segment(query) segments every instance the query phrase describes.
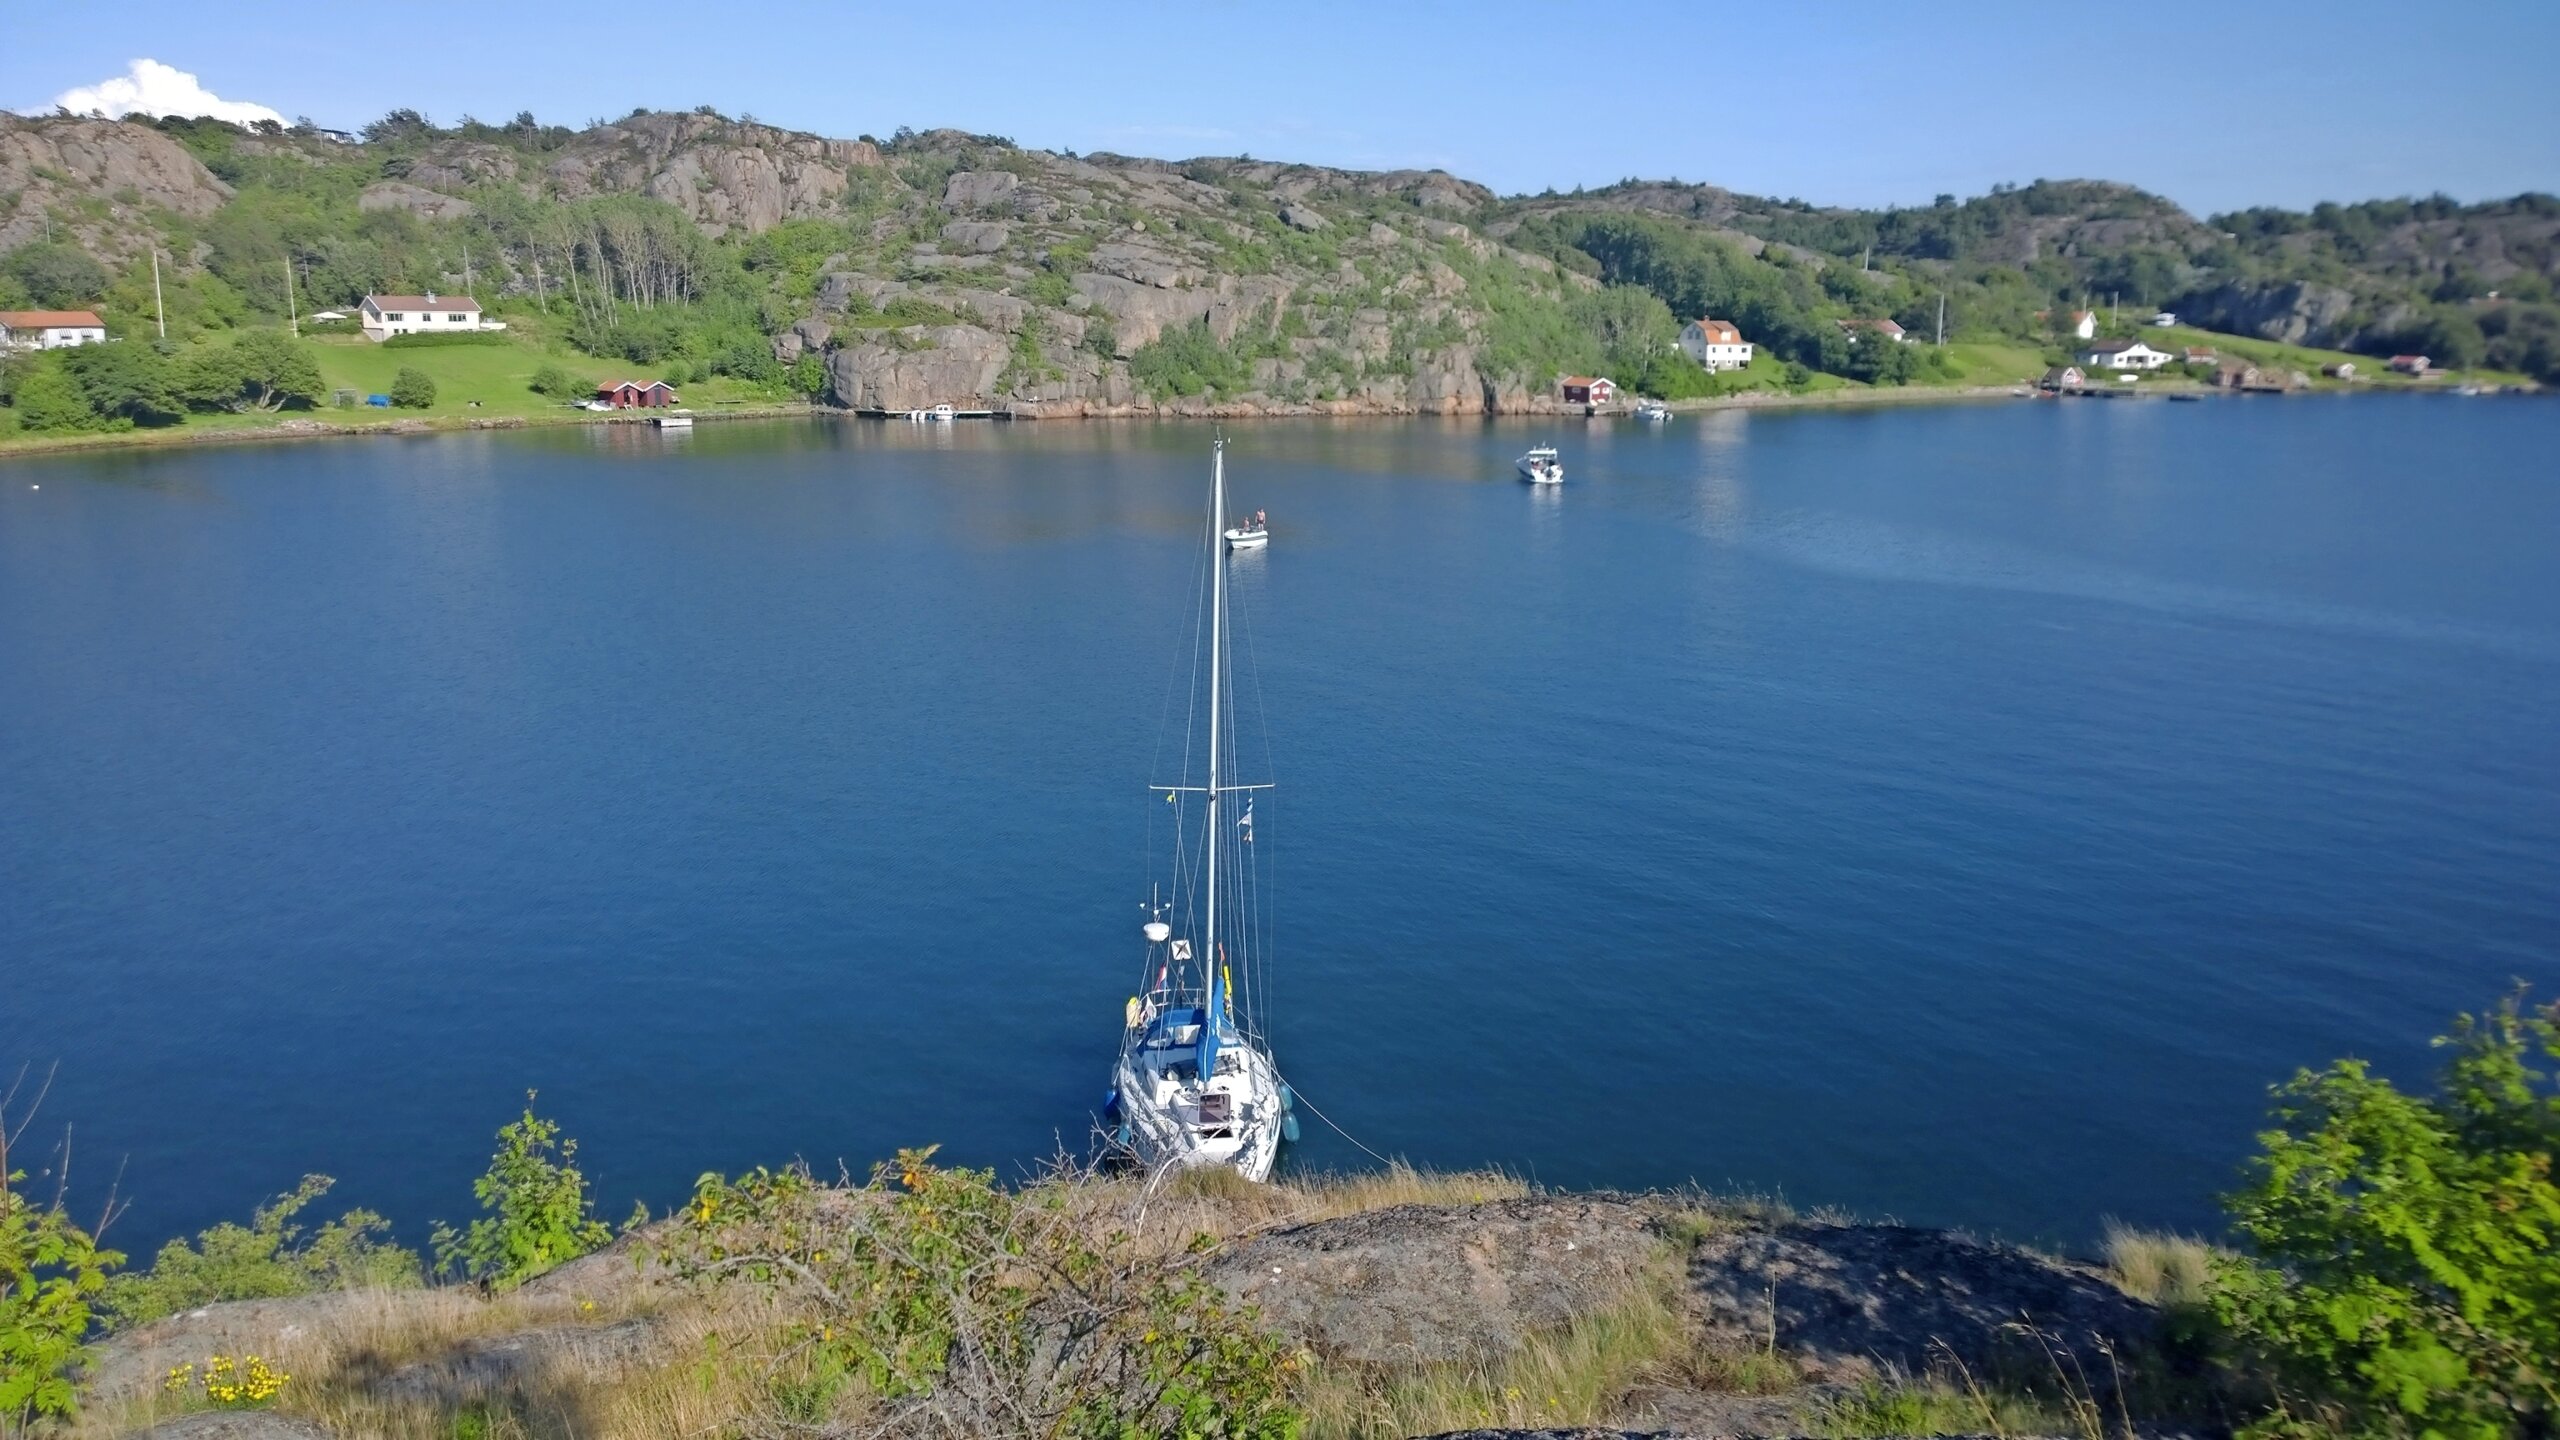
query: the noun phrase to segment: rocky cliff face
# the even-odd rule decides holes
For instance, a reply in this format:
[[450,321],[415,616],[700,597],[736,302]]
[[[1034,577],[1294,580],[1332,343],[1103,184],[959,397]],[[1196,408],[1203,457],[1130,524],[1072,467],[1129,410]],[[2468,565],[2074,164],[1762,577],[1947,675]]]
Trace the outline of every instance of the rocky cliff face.
[[[2358,319],[2356,296],[2342,287],[2301,282],[2282,283],[2234,282],[2194,294],[2181,301],[2183,317],[2206,328],[2294,344],[2333,348],[2350,347],[2368,326]],[[2399,318],[2396,314],[2381,316],[2382,328],[2388,329]]]
[[[542,171],[547,188],[567,198],[600,193],[643,193],[677,206],[708,230],[764,231],[787,219],[829,215],[848,186],[848,170],[881,164],[879,149],[868,142],[831,139],[700,114],[645,113],[583,132]],[[459,169],[468,159],[457,155],[452,162]]]
[[12,198],[0,207],[0,252],[44,238],[50,213],[56,238],[73,240],[112,264],[143,252],[149,242],[149,212],[155,208],[189,216],[207,215],[227,201],[234,192],[175,141],[148,126],[63,117],[26,119],[0,112],[0,195]]

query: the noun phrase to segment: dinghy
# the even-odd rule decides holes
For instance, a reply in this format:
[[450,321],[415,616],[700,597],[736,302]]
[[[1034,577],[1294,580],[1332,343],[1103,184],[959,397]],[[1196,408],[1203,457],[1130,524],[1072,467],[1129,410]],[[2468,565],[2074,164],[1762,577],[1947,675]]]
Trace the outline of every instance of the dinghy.
[[1258,510],[1254,516],[1242,525],[1226,529],[1222,535],[1228,547],[1234,550],[1259,548],[1268,544],[1269,536],[1265,512]]

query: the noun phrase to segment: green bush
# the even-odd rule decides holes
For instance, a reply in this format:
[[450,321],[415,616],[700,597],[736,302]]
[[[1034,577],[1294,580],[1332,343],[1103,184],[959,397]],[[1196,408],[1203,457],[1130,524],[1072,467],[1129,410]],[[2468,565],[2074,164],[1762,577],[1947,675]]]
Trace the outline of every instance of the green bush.
[[403,367],[397,373],[387,393],[392,405],[403,408],[423,409],[430,407],[436,402],[437,388],[433,378],[413,367]]
[[528,385],[533,393],[565,401],[582,401],[592,397],[596,388],[592,380],[574,373],[557,363],[547,363],[537,369]]
[[[702,1177],[670,1254],[680,1274],[760,1287],[800,1317],[790,1338],[814,1357],[818,1376],[860,1380],[872,1395],[890,1399],[928,1394],[955,1433],[1022,1433],[1024,1417],[1049,1416],[1042,1433],[1078,1440],[1165,1436],[1292,1440],[1303,1423],[1288,1402],[1297,1356],[1288,1341],[1265,1330],[1206,1275],[1214,1245],[1203,1235],[1169,1258],[1141,1254],[1123,1229],[1096,1236],[1062,1184],[1038,1185],[1016,1194],[995,1186],[991,1172],[935,1168],[930,1149],[902,1151],[894,1165],[877,1166],[858,1206],[825,1206],[805,1170]],[[792,1408],[812,1417],[825,1413],[829,1395],[794,1395]]]
[[2242,1361],[2273,1385],[2276,1415],[2254,1433],[2466,1437],[2550,1436],[2560,1418],[2560,1298],[2560,1086],[2543,1066],[2560,1060],[2560,1004],[2530,1012],[2517,995],[2483,1016],[2463,1016],[2437,1044],[2450,1053],[2433,1095],[2409,1096],[2352,1059],[2281,1085],[2249,1182],[2228,1200],[2237,1227],[2261,1259],[2226,1262],[2215,1275],[2215,1308]]
[[108,287],[109,277],[104,267],[79,246],[62,242],[38,242],[11,250],[0,273],[15,283],[38,308],[56,309],[95,304]]
[[513,344],[512,336],[502,331],[450,331],[418,332],[391,336],[380,343],[386,348],[437,348],[455,346],[501,346]]
[[11,1126],[23,1123],[0,1111],[0,1432],[25,1435],[40,1421],[71,1416],[78,1400],[71,1376],[86,1359],[93,1304],[122,1255],[99,1247],[92,1236],[70,1220],[58,1196],[51,1205],[38,1205],[19,1190],[25,1174],[10,1169],[6,1141]]
[[415,1286],[422,1278],[418,1255],[385,1241],[389,1223],[375,1212],[354,1209],[305,1237],[294,1217],[333,1186],[331,1177],[311,1174],[292,1192],[255,1211],[248,1227],[226,1222],[201,1232],[193,1245],[172,1239],[158,1253],[149,1270],[118,1274],[107,1283],[102,1308],[116,1327],[133,1327],[214,1302],[298,1295],[326,1290]]
[[538,1118],[532,1110],[533,1092],[527,1092],[527,1107],[519,1120],[501,1128],[490,1168],[474,1185],[474,1195],[489,1215],[460,1232],[439,1223],[430,1237],[440,1270],[504,1290],[603,1246],[611,1237],[611,1228],[594,1216],[584,1177],[575,1164],[576,1140],[560,1140],[558,1124]]

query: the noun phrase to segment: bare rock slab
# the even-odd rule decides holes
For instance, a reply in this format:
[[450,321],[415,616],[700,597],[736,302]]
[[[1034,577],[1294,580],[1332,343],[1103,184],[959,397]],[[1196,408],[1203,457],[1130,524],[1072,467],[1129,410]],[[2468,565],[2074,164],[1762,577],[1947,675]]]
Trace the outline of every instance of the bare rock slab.
[[2090,1386],[2104,1390],[2112,1373],[2105,1351],[2124,1354],[2154,1337],[2157,1311],[2113,1288],[2095,1270],[1946,1232],[1890,1226],[1804,1223],[1710,1237],[1694,1253],[1688,1278],[1710,1329],[1745,1342],[1764,1343],[1774,1325],[1776,1346],[1845,1376],[1887,1368],[1915,1375],[1952,1360],[1978,1373],[2022,1373],[2049,1379],[2059,1357],[2075,1360]]
[[263,1411],[215,1411],[193,1414],[156,1424],[145,1430],[131,1432],[126,1440],[336,1440],[334,1433],[307,1419]]
[[1644,1209],[1621,1200],[1543,1197],[1458,1207],[1404,1206],[1265,1233],[1220,1260],[1213,1276],[1234,1298],[1258,1307],[1267,1321],[1331,1357],[1364,1364],[1395,1365],[1499,1357],[1517,1348],[1527,1333],[1560,1325],[1628,1294],[1665,1253]]

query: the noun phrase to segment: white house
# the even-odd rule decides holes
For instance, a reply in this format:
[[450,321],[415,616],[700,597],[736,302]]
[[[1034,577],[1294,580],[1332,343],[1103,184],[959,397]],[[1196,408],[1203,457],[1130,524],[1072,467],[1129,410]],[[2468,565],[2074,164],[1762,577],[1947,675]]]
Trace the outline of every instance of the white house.
[[2155,349],[2138,340],[2116,340],[2097,343],[2084,348],[2078,356],[2079,364],[2091,368],[2103,367],[2119,371],[2156,370],[2174,358],[2167,352]]
[[2172,312],[2162,311],[2152,316],[2149,323],[2153,326],[2159,328],[2171,328],[2177,324],[2177,316]]
[[467,331],[501,327],[484,323],[478,303],[469,297],[440,297],[431,292],[423,295],[367,295],[359,308],[360,325],[368,338],[378,342],[396,335],[417,333]]
[[2076,338],[2086,340],[2094,338],[2097,321],[2094,311],[2076,310],[2070,313],[2070,328]]
[[1678,341],[1684,353],[1711,372],[1740,368],[1749,364],[1753,357],[1753,345],[1745,341],[1732,323],[1703,317],[1686,324]]
[[0,348],[49,349],[104,342],[107,338],[102,320],[90,311],[0,311]]
[[1862,332],[1868,332],[1896,342],[1908,343],[1910,338],[1898,323],[1890,318],[1864,319],[1852,318],[1837,322],[1854,346]]

